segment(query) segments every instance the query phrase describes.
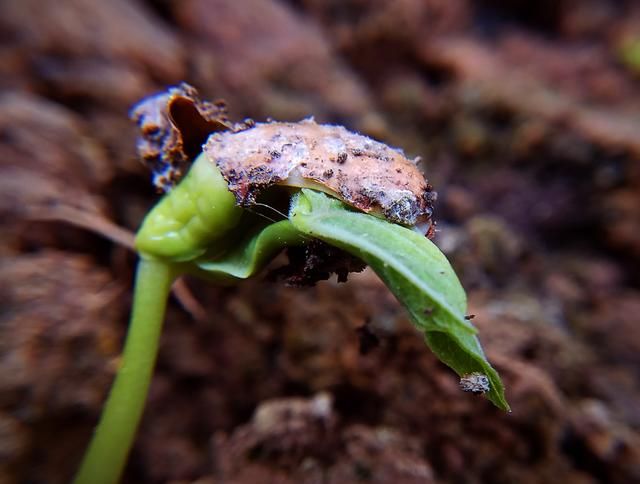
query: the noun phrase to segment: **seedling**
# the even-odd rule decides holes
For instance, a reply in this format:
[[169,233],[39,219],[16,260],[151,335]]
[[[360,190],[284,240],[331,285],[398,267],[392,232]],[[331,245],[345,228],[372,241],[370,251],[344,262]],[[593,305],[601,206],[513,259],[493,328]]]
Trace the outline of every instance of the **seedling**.
[[[448,261],[427,236],[433,233],[432,200],[436,197],[416,166],[399,151],[340,127],[319,125],[310,119],[298,123],[232,124],[225,118],[223,106],[200,102],[192,88],[184,85],[143,101],[133,112],[144,134],[138,149],[154,171],[156,185],[167,192],[146,217],[135,239],[139,257],[131,320],[120,367],[91,443],[75,480],[76,484],[115,483],[121,476],[143,409],[154,366],[167,299],[173,280],[184,273],[227,284],[257,275],[281,249],[306,250],[308,255],[327,245],[336,249],[333,261],[324,259],[327,266],[344,278],[356,258],[370,266],[404,306],[433,353],[462,377],[464,386],[470,381],[479,382],[471,390],[483,393],[499,408],[509,410],[499,376],[486,359],[467,314],[466,295]],[[326,272],[325,267],[305,268],[295,281],[304,282]]]

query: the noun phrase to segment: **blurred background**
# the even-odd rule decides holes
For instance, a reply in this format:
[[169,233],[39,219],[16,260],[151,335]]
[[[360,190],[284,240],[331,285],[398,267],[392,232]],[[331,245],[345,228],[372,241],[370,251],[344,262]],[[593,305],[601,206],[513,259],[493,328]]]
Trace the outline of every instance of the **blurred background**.
[[149,404],[126,472],[125,483],[568,483],[640,483],[640,2],[629,0],[395,0],[69,0],[63,1],[1,0],[0,11],[0,483],[66,483],[78,464],[115,371],[128,318],[135,256],[127,246],[144,214],[158,198],[134,152],[136,129],[128,119],[129,108],[142,97],[184,80],[197,87],[204,99],[226,98],[233,118],[297,120],[313,114],[318,121],[343,124],[423,158],[427,177],[437,190],[438,243],[460,273],[487,355],[503,376],[513,413],[504,415],[482,398],[460,392],[457,377],[430,354],[403,310],[371,271],[352,276],[346,285],[330,280],[308,289],[295,289],[261,278],[225,289],[188,279],[171,300]]

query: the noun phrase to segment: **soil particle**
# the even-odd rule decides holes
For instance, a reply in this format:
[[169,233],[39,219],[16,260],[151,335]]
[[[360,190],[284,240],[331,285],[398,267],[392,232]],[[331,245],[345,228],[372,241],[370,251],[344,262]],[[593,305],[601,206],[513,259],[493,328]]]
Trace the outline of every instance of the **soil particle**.
[[[419,440],[386,427],[373,428],[356,424],[337,433],[334,423],[335,415],[331,405],[331,397],[326,394],[319,394],[309,399],[290,398],[263,402],[256,410],[251,422],[235,430],[231,436],[218,435],[216,439],[216,458],[219,474],[235,483],[249,483],[257,475],[261,475],[262,482],[284,482],[326,482],[332,483],[365,481],[376,483],[396,482],[406,484],[435,482],[432,468],[421,456]],[[343,449],[339,454],[328,459],[328,451],[331,447]]]

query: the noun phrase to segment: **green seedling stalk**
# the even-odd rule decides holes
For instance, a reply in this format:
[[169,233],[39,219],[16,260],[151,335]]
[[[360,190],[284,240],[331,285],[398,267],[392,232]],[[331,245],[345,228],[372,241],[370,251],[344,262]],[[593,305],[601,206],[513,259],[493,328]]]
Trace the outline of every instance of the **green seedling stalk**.
[[216,165],[200,154],[182,181],[156,205],[146,217],[136,237],[136,247],[141,257],[138,265],[131,321],[119,370],[90,445],[75,479],[75,484],[114,484],[120,479],[142,415],[158,350],[159,339],[170,287],[176,277],[188,273],[219,282],[233,282],[256,275],[281,249],[319,239],[366,261],[407,309],[414,324],[438,358],[452,368],[463,378],[473,377],[487,382],[487,388],[481,392],[501,409],[509,410],[499,376],[486,359],[476,335],[476,329],[465,318],[467,307],[465,292],[445,256],[422,234],[372,215],[356,211],[338,199],[308,188],[297,188],[292,197],[288,217],[268,223],[257,223],[240,208]]
[[123,471],[142,415],[155,364],[168,295],[173,281],[176,275],[171,265],[163,261],[141,258],[138,264],[132,313],[120,367],[91,442],[74,481],[75,484],[112,484],[118,482]]

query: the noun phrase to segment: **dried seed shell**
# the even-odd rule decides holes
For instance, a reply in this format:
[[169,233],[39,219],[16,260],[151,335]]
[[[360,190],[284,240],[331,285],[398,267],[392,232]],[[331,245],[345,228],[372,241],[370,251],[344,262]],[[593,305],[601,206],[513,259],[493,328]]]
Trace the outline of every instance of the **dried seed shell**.
[[159,191],[167,192],[182,178],[190,163],[201,150],[201,146],[211,132],[243,129],[245,125],[237,125],[228,121],[224,102],[212,103],[200,100],[196,89],[186,83],[182,83],[163,92],[144,99],[133,107],[129,116],[139,125],[141,135],[137,141],[137,150],[143,162],[149,167],[153,174],[153,182]]
[[296,123],[258,123],[254,127],[238,132],[217,132],[210,136],[203,149],[207,157],[217,165],[239,204],[246,206],[254,204],[258,193],[266,187],[276,184],[321,190],[364,212],[379,213],[392,222],[410,226],[430,222],[435,193],[413,161],[407,159],[401,151],[339,126],[317,124],[312,118]]

